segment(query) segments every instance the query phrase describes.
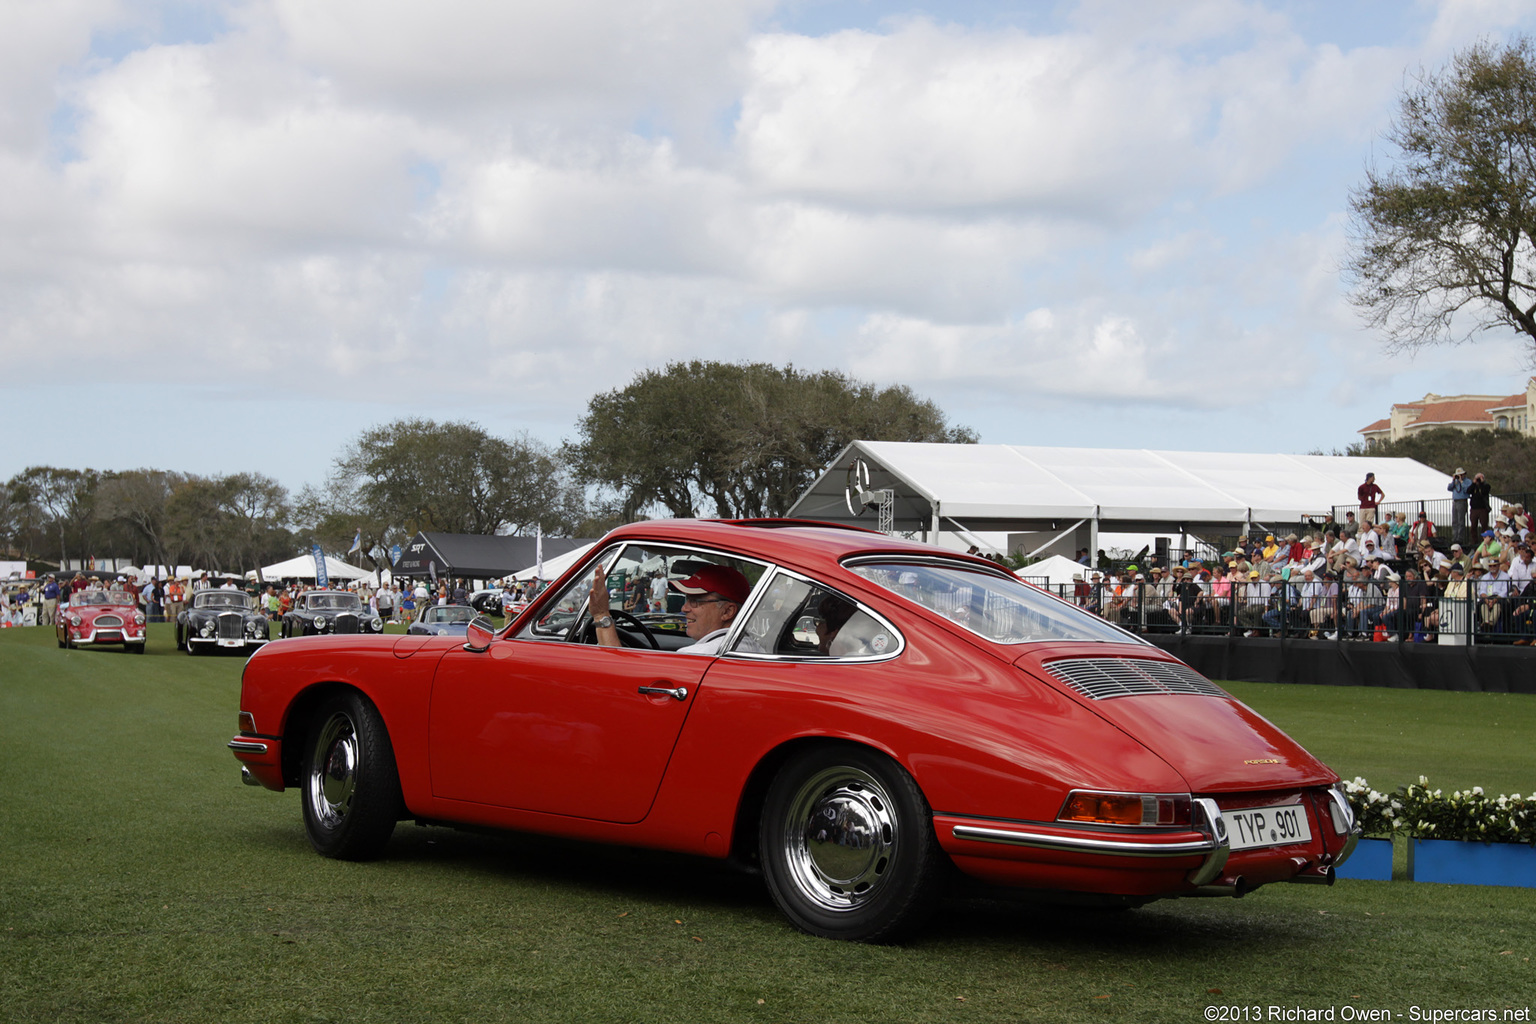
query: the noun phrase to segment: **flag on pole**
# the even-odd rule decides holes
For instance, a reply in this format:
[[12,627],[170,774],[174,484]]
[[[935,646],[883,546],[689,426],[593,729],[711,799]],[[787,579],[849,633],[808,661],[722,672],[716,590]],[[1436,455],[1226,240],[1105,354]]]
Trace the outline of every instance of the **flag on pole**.
[[316,584],[319,589],[329,589],[328,573],[324,555],[319,543],[312,543],[312,551],[316,572]]
[[348,550],[347,555],[360,551],[362,546],[361,533],[360,528],[357,532],[352,545]]

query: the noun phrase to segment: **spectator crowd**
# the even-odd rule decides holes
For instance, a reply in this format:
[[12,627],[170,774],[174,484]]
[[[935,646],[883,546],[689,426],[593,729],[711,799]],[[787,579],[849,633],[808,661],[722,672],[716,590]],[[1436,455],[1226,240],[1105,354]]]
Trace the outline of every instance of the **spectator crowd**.
[[1341,524],[1329,521],[1307,532],[1244,538],[1218,558],[1187,557],[1170,566],[1132,564],[1074,576],[1073,601],[1136,632],[1223,633],[1246,636],[1285,635],[1330,639],[1375,640],[1395,639],[1446,644],[1497,642],[1530,645],[1536,638],[1536,605],[1530,513],[1520,505],[1505,505],[1496,518],[1467,542],[1437,543],[1436,528],[1423,511],[1411,522],[1403,512],[1387,514],[1377,523],[1375,502]]

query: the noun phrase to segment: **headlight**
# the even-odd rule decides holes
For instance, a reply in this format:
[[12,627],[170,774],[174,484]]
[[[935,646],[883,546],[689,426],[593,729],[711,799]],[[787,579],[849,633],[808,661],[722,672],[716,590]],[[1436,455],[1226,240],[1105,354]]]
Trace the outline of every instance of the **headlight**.
[[215,634],[216,628],[216,623],[211,620],[204,622],[200,629],[200,634],[204,637],[211,637]]
[[72,625],[79,626],[81,622],[81,620],[78,614],[70,613],[67,617],[68,622]]
[[326,620],[324,616],[316,616],[314,620],[314,625],[316,630],[323,630],[326,625]]
[[255,620],[248,622],[248,629],[251,634],[258,635],[265,632],[265,623]]
[[370,620],[370,628],[377,631],[382,630],[383,622],[380,617],[375,617]]
[[146,621],[143,612],[135,612],[133,618],[135,625],[143,625]]

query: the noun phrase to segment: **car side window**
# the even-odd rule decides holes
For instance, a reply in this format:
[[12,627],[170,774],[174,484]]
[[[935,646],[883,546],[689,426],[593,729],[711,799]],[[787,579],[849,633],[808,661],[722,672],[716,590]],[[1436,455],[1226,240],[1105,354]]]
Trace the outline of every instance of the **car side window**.
[[751,613],[742,634],[733,650],[738,653],[766,653],[771,655],[811,658],[850,659],[883,657],[895,653],[901,644],[894,630],[847,597],[829,589],[781,572],[775,575],[763,597]]
[[[766,568],[762,563],[721,553],[687,547],[628,542],[620,549],[609,549],[601,555],[610,608],[617,620],[615,628],[641,645],[650,646],[635,625],[640,623],[661,650],[675,650],[693,643],[686,633],[686,620],[683,610],[684,595],[669,586],[670,582],[681,580],[711,566],[723,566],[740,573],[750,588],[764,575]],[[587,621],[588,596],[592,580],[590,562],[586,570],[576,575],[536,621],[525,627],[522,636],[533,638],[591,637],[591,633],[571,632],[572,626]]]

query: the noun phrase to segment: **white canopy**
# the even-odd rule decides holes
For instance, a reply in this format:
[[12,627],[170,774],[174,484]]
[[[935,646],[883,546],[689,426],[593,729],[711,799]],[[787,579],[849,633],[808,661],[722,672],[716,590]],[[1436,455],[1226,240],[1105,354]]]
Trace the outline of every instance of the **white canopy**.
[[869,490],[893,490],[894,529],[905,532],[1071,530],[1075,523],[1094,523],[1094,532],[1236,533],[1246,525],[1294,524],[1305,517],[1320,517],[1336,505],[1352,505],[1367,472],[1374,472],[1387,502],[1449,498],[1447,476],[1411,459],[1305,455],[855,441],[844,450],[790,509],[789,516],[876,526],[877,513],[872,509],[854,516],[845,505],[851,467],[861,461],[869,473]]
[[1033,563],[1016,571],[1016,575],[1032,582],[1039,582],[1043,577],[1052,587],[1073,584],[1075,575],[1086,575],[1090,570],[1080,563],[1060,555],[1053,555],[1039,562]]
[[537,566],[531,566],[510,575],[513,579],[524,581],[540,578],[551,580],[558,578],[573,565],[580,561],[595,543],[588,543],[561,554],[544,560],[541,578],[537,572]]
[[[271,581],[286,578],[307,579],[312,580],[316,578],[314,558],[306,554],[276,564],[263,567],[261,573],[263,579]],[[370,577],[371,572],[344,562],[330,556],[325,556],[326,571],[331,580],[352,580]],[[245,573],[246,578],[254,580],[257,576],[256,571]]]

